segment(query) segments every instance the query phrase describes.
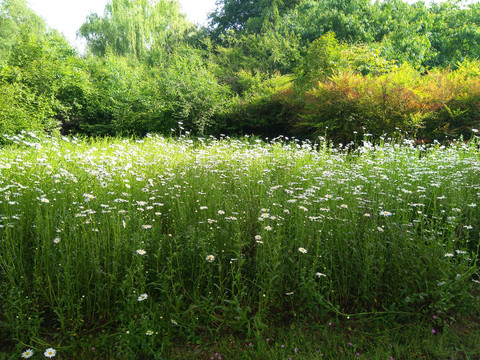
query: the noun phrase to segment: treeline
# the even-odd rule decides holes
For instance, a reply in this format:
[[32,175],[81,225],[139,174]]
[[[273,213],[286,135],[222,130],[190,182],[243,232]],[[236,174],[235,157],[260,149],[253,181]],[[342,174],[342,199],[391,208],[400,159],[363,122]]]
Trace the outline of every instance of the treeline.
[[79,55],[57,31],[48,28],[42,19],[27,7],[25,0],[3,0],[0,4],[0,133],[12,134],[32,130],[93,135],[142,135],[155,132],[167,135],[182,130],[197,135],[225,133],[229,135],[250,133],[262,136],[293,135],[303,137],[325,135],[343,143],[364,132],[380,135],[398,130],[423,139],[470,136],[472,129],[480,127],[480,11],[480,5],[450,1],[427,5],[422,2],[411,4],[398,0],[379,1],[372,3],[368,0],[220,0],[206,27],[192,25],[181,12],[178,2],[171,0],[110,0],[103,15],[91,14],[77,33],[87,41],[87,54]]

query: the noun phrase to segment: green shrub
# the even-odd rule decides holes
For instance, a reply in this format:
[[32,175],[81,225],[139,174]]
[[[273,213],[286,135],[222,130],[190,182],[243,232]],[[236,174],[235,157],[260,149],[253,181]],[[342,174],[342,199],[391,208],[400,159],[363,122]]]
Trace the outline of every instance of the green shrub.
[[229,97],[230,91],[228,87],[219,83],[215,77],[210,63],[203,58],[201,51],[185,46],[176,49],[167,59],[166,63],[152,70],[155,77],[154,85],[156,94],[165,103],[161,116],[163,123],[155,122],[151,131],[167,132],[172,128],[176,128],[178,122],[182,122],[185,129],[197,134],[202,134],[214,131],[218,127],[217,119],[223,112]]
[[172,129],[177,129],[180,121],[185,129],[194,133],[201,134],[211,131],[216,127],[215,117],[221,112],[228,98],[228,88],[218,84],[208,64],[197,50],[182,46],[170,54],[159,54],[157,58],[152,55],[149,65],[138,60],[112,55],[101,58],[90,57],[88,66],[94,90],[89,101],[89,106],[81,110],[81,120],[78,126],[81,132],[92,134],[144,135],[152,132],[170,134]]
[[437,70],[422,76],[417,70],[406,64],[396,69],[378,76],[370,75],[366,76],[350,71],[340,71],[305,94],[305,108],[299,126],[312,130],[318,134],[325,134],[337,141],[351,141],[355,136],[355,132],[367,131],[377,137],[385,133],[393,133],[398,129],[422,138],[440,139],[462,135],[467,137],[471,135],[471,129],[480,126],[480,83],[476,75],[480,69],[479,62],[465,62],[460,64],[457,71]]
[[419,74],[409,66],[403,66],[398,69],[380,76],[366,76],[350,71],[339,72],[324,83],[319,83],[317,87],[306,93],[305,110],[300,125],[309,127],[322,135],[326,133],[331,138],[341,141],[353,140],[355,132],[362,132],[366,130],[378,137],[385,132],[393,132],[397,128],[407,131],[415,131],[424,114],[417,100],[413,85],[420,80]]
[[424,129],[422,129],[422,136],[432,139],[452,138],[462,136],[467,139],[472,134],[471,129],[480,127],[480,81],[478,76],[480,73],[480,61],[466,61],[459,64],[457,70],[451,72],[449,69],[443,70],[436,70],[429,73],[424,79],[421,91],[424,95],[422,100],[430,110],[430,114],[424,123]]
[[52,118],[53,112],[47,100],[37,96],[31,92],[24,85],[17,83],[10,84],[8,83],[0,83],[0,134],[6,134],[13,135],[18,133],[23,130],[28,131],[44,131],[42,130],[52,131],[57,127],[57,123]]
[[265,79],[258,73],[253,75],[247,72],[241,72],[238,74],[239,82],[244,88],[244,93],[242,97],[237,97],[225,115],[224,131],[230,134],[252,134],[269,137],[274,137],[280,135],[288,135],[292,133],[292,124],[294,124],[302,106],[293,89],[293,85],[292,76],[278,74],[272,77]]

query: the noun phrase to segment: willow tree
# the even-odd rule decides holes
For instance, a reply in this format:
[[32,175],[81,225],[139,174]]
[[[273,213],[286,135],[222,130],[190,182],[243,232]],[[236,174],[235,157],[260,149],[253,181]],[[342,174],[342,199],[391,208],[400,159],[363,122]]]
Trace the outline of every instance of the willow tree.
[[179,4],[177,0],[111,0],[106,6],[103,17],[94,13],[88,16],[86,21],[81,27],[78,34],[86,39],[88,48],[94,55],[101,56],[110,51],[117,55],[143,57],[151,48],[167,46],[176,41],[192,26],[186,19],[185,15],[181,13]]
[[28,7],[26,0],[0,0],[0,58],[5,58],[12,45],[17,41],[18,37],[23,31],[40,35],[46,31],[46,25],[43,19]]

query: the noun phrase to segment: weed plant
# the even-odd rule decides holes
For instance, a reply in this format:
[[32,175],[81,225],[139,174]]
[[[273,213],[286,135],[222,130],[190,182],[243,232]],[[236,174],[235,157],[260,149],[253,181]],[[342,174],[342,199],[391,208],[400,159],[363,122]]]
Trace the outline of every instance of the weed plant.
[[0,149],[0,348],[17,358],[29,348],[38,359],[47,348],[55,349],[57,358],[71,358],[93,351],[126,359],[162,358],[179,341],[193,344],[231,334],[247,340],[262,336],[274,327],[297,321],[308,323],[332,318],[394,323],[417,317],[431,318],[478,312],[480,283],[478,274],[480,166],[477,138],[444,146],[438,143],[416,146],[411,141],[372,143],[366,137],[361,146],[339,148],[325,142],[302,142],[281,137],[267,143],[253,138],[166,138],[151,135],[142,140],[53,138],[24,134],[8,139],[12,144]]

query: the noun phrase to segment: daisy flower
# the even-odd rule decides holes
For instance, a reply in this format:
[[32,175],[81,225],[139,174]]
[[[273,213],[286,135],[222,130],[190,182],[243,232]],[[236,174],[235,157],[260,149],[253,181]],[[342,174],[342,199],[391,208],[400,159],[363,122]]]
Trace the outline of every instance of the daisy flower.
[[145,292],[143,295],[142,293],[139,297],[138,295],[138,301],[143,301],[147,299],[148,297],[148,296]]
[[305,248],[301,247],[297,249],[299,250],[298,251],[304,254],[308,253],[307,252],[307,250]]
[[56,244],[58,244],[60,242],[60,238],[56,237],[58,238],[56,238],[52,241]]
[[213,262],[215,259],[214,255],[207,255],[206,257],[206,261],[209,262]]
[[52,348],[49,348],[45,350],[44,355],[46,357],[50,358],[55,357],[56,353],[56,350]]
[[136,249],[136,253],[140,255],[145,255],[146,253],[146,251],[142,249],[138,249],[137,251]]
[[91,194],[85,193],[82,195],[84,196],[84,200],[87,202],[95,198],[95,196]]
[[33,351],[32,349],[28,349],[22,353],[21,357],[24,358],[29,358],[33,355]]
[[153,335],[153,331],[151,330],[147,330],[146,333],[146,335],[150,336]]

